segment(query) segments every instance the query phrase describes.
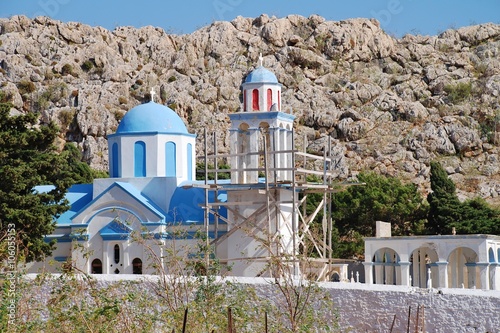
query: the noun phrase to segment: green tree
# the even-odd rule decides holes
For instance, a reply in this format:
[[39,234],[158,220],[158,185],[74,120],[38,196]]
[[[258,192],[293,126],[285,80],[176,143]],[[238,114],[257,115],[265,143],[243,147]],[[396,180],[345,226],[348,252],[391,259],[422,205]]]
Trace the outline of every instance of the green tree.
[[491,208],[483,198],[476,198],[460,202],[456,194],[456,189],[455,185],[441,165],[437,162],[431,162],[431,185],[432,193],[428,194],[429,209],[427,229],[429,233],[442,234],[451,234],[453,227],[458,234],[500,234],[500,211],[496,209]]
[[68,176],[72,178],[74,183],[92,183],[94,178],[95,171],[90,168],[86,163],[82,162],[81,152],[79,150],[74,144],[70,143],[66,143],[62,152],[61,153],[61,157],[64,159],[66,168],[63,172]]
[[450,223],[450,227],[455,229],[458,234],[491,234],[500,235],[500,211],[496,209],[491,208],[485,200],[481,198],[475,198],[465,201],[460,208],[460,218]]
[[373,173],[360,173],[357,180],[364,185],[350,186],[344,191],[334,194],[332,201],[332,217],[338,230],[338,239],[334,240],[336,247],[335,251],[337,256],[346,257],[362,254],[363,246],[363,237],[370,236],[375,236],[375,229],[376,221],[383,221],[392,223],[392,231],[394,235],[409,235],[418,234],[422,232],[427,212],[427,206],[415,184],[402,184],[399,179],[392,177],[387,177]]
[[441,164],[437,162],[430,162],[430,179],[432,192],[426,197],[429,204],[427,231],[432,234],[450,234],[452,229],[452,224],[460,219],[460,212],[461,204],[456,194],[456,188],[453,182],[448,176]]
[[[19,249],[19,255],[28,261],[40,259],[45,255],[50,254],[54,244],[44,242],[44,236],[51,233],[54,229],[54,218],[65,211],[68,207],[64,199],[66,191],[74,182],[74,174],[68,166],[66,159],[67,154],[58,154],[53,143],[59,132],[57,127],[53,123],[38,126],[38,116],[32,113],[10,116],[11,104],[5,101],[5,95],[1,93],[0,104],[0,240],[5,237],[9,225],[15,228]],[[38,191],[34,188],[39,185],[53,185]]]

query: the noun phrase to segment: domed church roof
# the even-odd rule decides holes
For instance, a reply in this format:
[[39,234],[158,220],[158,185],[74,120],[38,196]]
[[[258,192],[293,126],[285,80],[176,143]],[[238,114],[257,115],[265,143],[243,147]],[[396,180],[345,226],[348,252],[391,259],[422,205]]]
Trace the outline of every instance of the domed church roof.
[[245,83],[278,83],[278,81],[274,73],[262,66],[260,66],[248,74],[245,80]]
[[122,119],[117,129],[116,134],[133,133],[144,133],[148,132],[188,134],[186,126],[181,118],[171,109],[163,105],[151,101],[151,102],[139,105],[128,111]]

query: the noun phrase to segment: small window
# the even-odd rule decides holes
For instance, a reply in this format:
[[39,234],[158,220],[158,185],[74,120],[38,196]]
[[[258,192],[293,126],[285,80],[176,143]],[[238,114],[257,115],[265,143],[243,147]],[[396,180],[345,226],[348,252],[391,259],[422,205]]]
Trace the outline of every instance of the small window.
[[271,109],[272,103],[273,105],[272,95],[272,91],[273,90],[269,89],[267,91],[267,108],[269,112]]
[[114,260],[117,265],[120,261],[120,248],[118,244],[117,243],[114,247]]
[[137,177],[146,177],[146,145],[143,141],[139,141],[134,144],[134,176]]
[[132,262],[133,270],[133,274],[142,274],[142,263],[141,259],[137,258],[135,258]]
[[100,259],[95,259],[92,261],[91,268],[91,274],[102,274],[102,263]]
[[258,111],[260,110],[259,105],[259,91],[256,89],[255,88],[252,92],[252,107],[253,111]]

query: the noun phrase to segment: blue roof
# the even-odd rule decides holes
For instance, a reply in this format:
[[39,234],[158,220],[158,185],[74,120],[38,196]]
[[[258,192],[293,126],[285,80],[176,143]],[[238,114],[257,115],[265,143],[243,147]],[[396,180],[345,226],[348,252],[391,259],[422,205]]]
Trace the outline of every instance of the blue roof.
[[[166,215],[161,208],[157,205],[150,199],[145,196],[136,188],[132,185],[128,183],[122,182],[114,182],[104,191],[100,194],[93,200],[79,210],[72,218],[74,218],[90,206],[99,200],[99,199],[113,188],[116,187],[120,188],[160,218],[161,222],[163,222]],[[91,221],[92,218],[86,222],[88,223]],[[146,220],[141,222],[147,222]]]
[[278,83],[278,81],[274,73],[273,73],[267,69],[262,66],[260,66],[248,74],[245,80],[245,83]]
[[[202,206],[205,204],[205,192],[204,188],[190,187],[195,183],[191,182],[186,182],[181,184],[174,192],[170,201],[171,211],[168,212],[167,222],[186,224],[201,224],[204,220],[204,210]],[[219,191],[217,198],[219,202],[227,202],[227,195],[225,191]],[[215,191],[208,191],[208,202],[211,203],[215,202]],[[227,218],[227,210],[225,206],[220,206],[218,212],[222,216]],[[209,219],[212,223],[214,219],[214,214],[209,214]],[[224,224],[225,222],[220,218],[219,223]],[[196,182],[201,184],[204,182]]]
[[128,183],[122,182],[116,182],[111,186],[110,186],[106,192],[115,185],[119,186],[127,192],[142,204],[161,218],[164,218],[166,214],[165,214],[161,208],[150,199],[143,195],[137,188],[132,185]]
[[183,120],[171,109],[163,105],[152,102],[139,105],[128,111],[122,119],[117,129],[116,134],[131,133],[145,133],[149,132],[170,133],[176,133],[189,134]]
[[[92,201],[93,189],[93,184],[75,184],[70,187],[65,195],[65,198],[70,206],[68,210],[59,216],[56,221],[56,225],[61,225],[70,224],[72,217],[80,211],[85,206]],[[35,187],[35,191],[41,193],[46,193],[56,188],[52,185],[43,185]]]
[[127,239],[132,231],[133,230],[129,227],[115,220],[114,220],[108,224],[99,231],[99,233],[104,240],[112,240]]

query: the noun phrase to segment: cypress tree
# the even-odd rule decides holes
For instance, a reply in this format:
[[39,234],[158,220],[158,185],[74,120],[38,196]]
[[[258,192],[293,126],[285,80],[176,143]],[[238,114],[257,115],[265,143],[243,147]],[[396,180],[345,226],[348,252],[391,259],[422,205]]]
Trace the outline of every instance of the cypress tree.
[[[56,218],[69,208],[64,199],[66,191],[73,183],[74,173],[70,171],[64,155],[58,154],[53,143],[59,132],[55,124],[38,125],[38,115],[31,113],[14,116],[10,115],[11,104],[7,101],[4,93],[0,91],[0,219],[0,240],[5,239],[8,229],[14,229],[17,242],[19,259],[29,261],[38,260],[51,253],[54,244],[45,242],[43,237],[54,232]],[[53,185],[40,192],[34,189],[37,185]],[[0,261],[2,256],[4,251],[0,251]]]

